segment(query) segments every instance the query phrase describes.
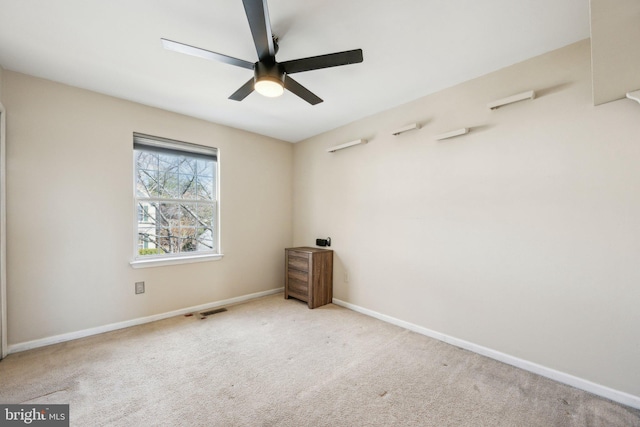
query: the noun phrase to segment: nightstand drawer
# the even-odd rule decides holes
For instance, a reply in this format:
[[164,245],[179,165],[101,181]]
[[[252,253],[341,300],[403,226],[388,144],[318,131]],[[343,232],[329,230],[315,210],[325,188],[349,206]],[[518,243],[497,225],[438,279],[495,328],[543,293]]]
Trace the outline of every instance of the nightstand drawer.
[[298,252],[290,251],[288,255],[288,268],[291,269],[303,271],[309,271],[309,258],[307,254]]
[[298,281],[290,281],[288,289],[288,295],[296,298],[303,301],[308,302],[309,298],[308,292],[308,288],[305,284]]
[[307,296],[309,287],[308,282],[308,273],[300,271],[293,270],[289,270],[287,274],[288,276],[288,281],[289,289],[297,293],[301,293]]

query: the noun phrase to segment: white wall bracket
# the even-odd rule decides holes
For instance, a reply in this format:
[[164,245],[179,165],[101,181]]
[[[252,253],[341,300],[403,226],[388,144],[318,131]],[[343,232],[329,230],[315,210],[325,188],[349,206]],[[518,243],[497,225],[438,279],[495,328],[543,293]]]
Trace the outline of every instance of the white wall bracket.
[[339,145],[332,147],[328,148],[326,152],[333,152],[346,148],[361,144],[367,143],[367,140],[363,139],[360,139],[356,140]]
[[637,91],[628,92],[626,95],[627,98],[637,101],[639,104],[640,102],[640,90],[635,90]]
[[531,99],[531,100],[535,98],[535,91],[531,90],[514,95],[494,101],[487,104],[488,108],[493,110],[503,106],[524,100]]
[[409,131],[416,130],[420,129],[421,127],[418,123],[414,123],[392,131],[392,135],[397,136],[401,134]]
[[462,128],[457,130],[456,130],[445,133],[438,135],[434,136],[437,141],[451,138],[466,134],[470,132],[470,128]]

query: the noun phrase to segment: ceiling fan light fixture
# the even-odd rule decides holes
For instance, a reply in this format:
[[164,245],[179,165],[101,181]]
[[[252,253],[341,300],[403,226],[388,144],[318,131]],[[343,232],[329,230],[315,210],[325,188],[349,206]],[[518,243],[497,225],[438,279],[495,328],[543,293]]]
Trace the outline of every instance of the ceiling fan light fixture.
[[257,92],[266,97],[278,97],[282,95],[284,91],[284,86],[283,82],[279,79],[272,77],[268,76],[264,76],[255,81],[254,88]]

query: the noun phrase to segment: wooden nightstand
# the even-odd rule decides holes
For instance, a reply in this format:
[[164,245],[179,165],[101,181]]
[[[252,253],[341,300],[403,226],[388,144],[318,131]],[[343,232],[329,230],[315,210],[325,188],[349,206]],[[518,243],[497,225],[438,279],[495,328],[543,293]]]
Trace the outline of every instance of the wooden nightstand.
[[307,302],[309,308],[312,309],[332,302],[333,255],[333,251],[331,250],[308,247],[285,248],[285,288],[284,295],[285,299],[292,297]]

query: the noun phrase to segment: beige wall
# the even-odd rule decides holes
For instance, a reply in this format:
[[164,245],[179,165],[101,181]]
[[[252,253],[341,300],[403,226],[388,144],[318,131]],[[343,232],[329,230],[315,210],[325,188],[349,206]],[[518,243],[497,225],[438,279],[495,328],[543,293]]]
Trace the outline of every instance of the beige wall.
[[[288,143],[5,70],[4,74],[3,99],[7,112],[8,326],[9,345],[273,289],[283,286],[282,250],[292,243],[292,146]],[[133,131],[217,147],[220,151],[222,247],[225,257],[219,261],[133,270],[129,264],[133,254],[132,135]],[[134,295],[135,281],[146,281],[146,294]]]
[[[640,166],[640,108],[634,101],[622,100],[593,108],[591,101],[590,46],[587,40],[468,82],[294,145],[294,245],[309,244],[314,238],[331,236],[335,252],[334,297],[356,305],[640,397],[640,309],[640,226]],[[531,89],[537,90],[539,98],[490,111],[485,103]],[[463,127],[473,127],[469,135],[436,143],[434,135]],[[329,154],[326,148],[359,138],[370,139],[369,143]],[[424,123],[423,129],[394,137],[390,131],[416,121]]]
[[640,15],[640,3],[636,0],[590,0],[591,24],[591,44],[593,87],[593,100],[596,105],[624,98],[626,93],[640,89],[640,51],[638,47],[640,40],[640,27],[637,22]]

